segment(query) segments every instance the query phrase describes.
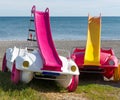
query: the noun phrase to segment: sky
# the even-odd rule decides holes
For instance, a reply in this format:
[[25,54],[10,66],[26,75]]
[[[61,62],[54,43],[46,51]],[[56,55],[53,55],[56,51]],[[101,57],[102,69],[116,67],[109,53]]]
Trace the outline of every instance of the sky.
[[120,0],[0,0],[0,16],[30,16],[30,12],[33,5],[36,5],[36,9],[39,10],[43,11],[48,7],[50,11],[50,16],[88,16],[88,14],[91,15],[97,16],[101,14],[103,16],[120,16]]

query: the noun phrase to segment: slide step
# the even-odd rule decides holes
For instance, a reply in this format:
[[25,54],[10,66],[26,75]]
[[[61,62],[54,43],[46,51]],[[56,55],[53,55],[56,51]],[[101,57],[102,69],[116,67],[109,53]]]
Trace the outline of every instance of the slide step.
[[30,19],[31,22],[34,22],[34,19]]
[[26,39],[29,41],[37,41],[34,39]]
[[30,30],[28,31],[35,32],[35,30],[33,29],[28,29]]

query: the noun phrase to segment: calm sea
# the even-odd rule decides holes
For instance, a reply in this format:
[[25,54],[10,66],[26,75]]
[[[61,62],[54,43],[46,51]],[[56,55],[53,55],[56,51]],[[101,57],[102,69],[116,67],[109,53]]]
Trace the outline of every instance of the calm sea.
[[[88,17],[51,17],[50,19],[52,35],[54,40],[86,40],[87,27],[87,23]],[[28,35],[28,30],[30,22],[29,21],[30,18],[28,17],[0,17],[0,40],[26,40]],[[102,21],[101,36],[102,40],[120,40],[120,17],[102,17]]]

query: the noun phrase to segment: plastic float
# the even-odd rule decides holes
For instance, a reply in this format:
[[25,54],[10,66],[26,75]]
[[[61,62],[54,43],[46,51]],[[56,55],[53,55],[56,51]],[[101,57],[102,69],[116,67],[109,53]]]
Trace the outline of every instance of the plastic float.
[[99,17],[90,17],[89,15],[88,20],[88,25],[87,38],[86,47],[77,47],[73,49],[71,56],[71,58],[75,61],[79,68],[80,72],[87,73],[100,73],[108,80],[112,79],[112,77],[114,81],[119,81],[120,79],[120,63],[119,65],[118,60],[114,53],[113,49],[111,48],[101,48],[101,39],[100,41],[101,33],[101,16]]
[[[79,70],[77,66],[73,60],[69,58],[66,58],[62,56],[58,55],[57,51],[53,42],[50,27],[49,15],[49,11],[48,7],[45,11],[46,12],[36,11],[36,6],[33,6],[31,11],[31,15],[34,15],[33,19],[30,20],[30,22],[33,22],[35,27],[35,31],[34,29],[29,29],[29,32],[33,32],[35,34],[30,33],[28,40],[34,42],[32,41],[37,41],[37,44],[38,48],[36,49],[32,49],[32,50],[26,47],[27,48],[18,48],[16,47],[12,48],[8,48],[5,53],[3,61],[2,70],[3,72],[7,72],[9,70],[11,73],[11,81],[16,84],[20,81],[25,82],[23,83],[28,83],[34,78],[40,79],[53,80],[57,81],[61,85],[69,91],[75,91],[76,87],[77,88],[79,80]],[[33,37],[34,35],[34,39]]]

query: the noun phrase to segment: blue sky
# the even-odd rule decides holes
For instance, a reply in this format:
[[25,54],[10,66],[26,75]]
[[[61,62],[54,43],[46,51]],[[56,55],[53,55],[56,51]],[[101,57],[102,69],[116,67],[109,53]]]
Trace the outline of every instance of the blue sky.
[[102,16],[120,16],[120,0],[0,0],[0,16],[29,16],[32,5],[36,5],[37,9],[40,10],[44,10],[47,6],[50,10],[50,16],[87,16],[89,12],[90,15],[97,15],[97,16],[101,13]]

